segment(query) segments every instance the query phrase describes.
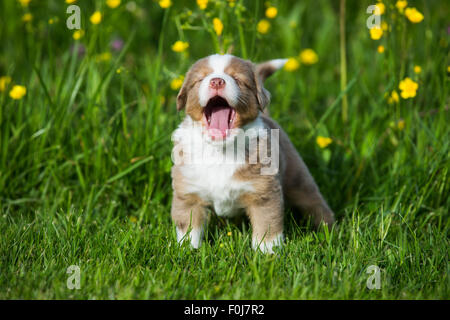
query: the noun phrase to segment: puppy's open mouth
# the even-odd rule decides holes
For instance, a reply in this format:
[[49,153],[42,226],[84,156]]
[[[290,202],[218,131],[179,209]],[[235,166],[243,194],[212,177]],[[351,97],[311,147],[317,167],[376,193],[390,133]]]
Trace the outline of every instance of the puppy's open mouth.
[[231,107],[225,99],[219,96],[215,96],[209,100],[204,110],[204,117],[207,129],[210,135],[215,139],[222,139],[226,137],[234,126],[236,115],[235,109]]

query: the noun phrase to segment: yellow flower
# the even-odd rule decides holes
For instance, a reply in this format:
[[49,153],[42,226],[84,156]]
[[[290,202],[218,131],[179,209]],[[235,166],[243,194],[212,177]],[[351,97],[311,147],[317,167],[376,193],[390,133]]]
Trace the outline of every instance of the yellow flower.
[[205,10],[206,9],[208,4],[208,0],[197,0],[197,4],[201,10]]
[[182,52],[186,50],[189,46],[189,43],[178,40],[172,46],[172,50],[175,52]]
[[214,18],[213,21],[213,27],[215,32],[219,37],[222,34],[223,28],[224,27],[222,21],[218,18]]
[[381,28],[383,31],[387,31],[389,27],[387,23],[384,21],[382,21],[381,24]]
[[23,7],[27,7],[31,0],[18,0]]
[[414,71],[416,74],[420,74],[422,70],[420,66],[416,65],[415,67],[414,65]]
[[180,89],[183,83],[184,78],[185,77],[181,76],[177,78],[176,78],[171,81],[170,86],[172,90],[176,90]]
[[384,3],[380,2],[376,4],[376,8],[377,6],[379,10],[379,14],[381,15],[385,13],[385,7]]
[[25,13],[22,17],[22,21],[25,22],[30,22],[33,18],[32,14],[30,13]]
[[315,52],[314,50],[307,48],[309,49],[305,49],[300,52],[300,59],[301,63],[308,65],[310,65],[314,64],[318,62],[318,56]]
[[4,92],[6,89],[6,88],[11,81],[12,80],[11,77],[7,76],[4,76],[0,77],[0,92]]
[[377,49],[377,50],[379,53],[383,53],[385,51],[385,47],[383,45],[379,45]]
[[415,82],[408,77],[407,76],[404,80],[400,81],[399,88],[401,91],[400,96],[404,99],[412,98],[416,96],[416,92],[418,88],[418,83]]
[[259,21],[257,25],[257,31],[262,34],[266,34],[269,31],[270,27],[270,22],[264,19],[263,19]]
[[395,5],[400,12],[403,12],[403,9],[407,6],[408,2],[405,0],[398,0]]
[[397,122],[397,126],[398,130],[402,131],[405,127],[405,121],[402,119]]
[[168,8],[172,5],[171,0],[160,0],[159,3],[160,7],[164,9]]
[[10,97],[15,100],[18,100],[22,98],[26,95],[26,87],[19,85],[14,85],[9,94]]
[[370,29],[370,35],[371,39],[375,40],[379,40],[382,36],[383,34],[383,30],[381,28],[377,27],[374,27]]
[[130,222],[135,223],[139,220],[134,216],[130,216],[129,218]]
[[318,144],[320,148],[325,148],[332,143],[332,139],[328,137],[318,136],[316,139],[316,143]]
[[234,7],[235,7],[236,2],[234,1],[236,0],[228,0],[229,2],[229,7],[233,8]]
[[64,1],[68,4],[71,4],[76,2],[76,0],[66,0]]
[[272,7],[267,8],[266,12],[265,13],[266,17],[272,19],[276,17],[278,12],[276,7],[270,6]]
[[84,31],[82,30],[76,30],[73,34],[73,38],[74,40],[78,40],[82,38],[84,35]]
[[226,234],[229,236],[233,235],[232,234],[232,232],[230,231]]
[[300,65],[297,59],[292,57],[288,59],[284,66],[284,69],[287,71],[293,71],[299,68]]
[[111,58],[111,53],[109,52],[103,52],[105,53],[98,54],[96,57],[96,61],[99,62],[105,62],[110,60]]
[[102,20],[102,16],[101,12],[97,11],[93,13],[90,18],[91,23],[97,25],[95,24],[99,24]]
[[413,23],[420,23],[424,18],[423,14],[419,12],[416,8],[406,8],[405,11],[405,16]]
[[106,2],[107,6],[113,9],[119,6],[121,2],[121,0],[107,0]]
[[449,72],[450,74],[450,66],[447,67],[447,72]]
[[399,96],[398,94],[394,89],[391,94],[388,98],[388,102],[389,104],[398,103],[399,101]]

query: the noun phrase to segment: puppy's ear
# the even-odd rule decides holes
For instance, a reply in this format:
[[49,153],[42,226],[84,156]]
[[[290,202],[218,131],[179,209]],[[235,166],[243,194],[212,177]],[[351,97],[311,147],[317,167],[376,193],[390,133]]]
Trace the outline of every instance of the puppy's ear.
[[261,80],[263,82],[276,71],[283,67],[287,61],[289,59],[273,59],[275,60],[270,60],[256,65],[256,73],[257,75]]
[[187,82],[187,78],[185,78],[183,82],[183,84],[177,96],[177,100],[176,104],[177,108],[177,111],[179,111],[185,108],[186,103],[187,99],[187,90],[186,86]]
[[255,75],[256,79],[255,79],[257,91],[257,99],[261,110],[264,111],[265,107],[270,103],[270,94],[264,87],[264,83],[265,79],[272,75],[276,71],[284,66],[288,59],[275,59],[271,60],[255,65]]

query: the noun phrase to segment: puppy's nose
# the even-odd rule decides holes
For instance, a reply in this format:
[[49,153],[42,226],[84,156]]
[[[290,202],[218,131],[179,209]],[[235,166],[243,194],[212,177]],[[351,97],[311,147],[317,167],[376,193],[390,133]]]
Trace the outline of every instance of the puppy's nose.
[[210,80],[210,87],[213,89],[221,89],[225,87],[225,80],[217,77]]

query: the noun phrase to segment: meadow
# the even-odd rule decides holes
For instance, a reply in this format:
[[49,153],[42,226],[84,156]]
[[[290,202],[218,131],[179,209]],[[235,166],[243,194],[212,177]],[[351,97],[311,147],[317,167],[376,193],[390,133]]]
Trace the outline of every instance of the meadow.
[[[450,136],[449,115],[450,45],[449,2],[436,0],[380,1],[339,0],[265,1],[221,0],[195,1],[68,0],[64,1],[10,0],[0,2],[0,299],[449,299],[449,201]],[[178,245],[170,214],[171,196],[171,135],[185,115],[176,112],[175,101],[185,73],[193,62],[209,54],[227,52],[255,62],[287,57],[288,63],[265,83],[272,96],[270,114],[288,133],[337,217],[335,228],[316,230],[296,212],[286,207],[286,244],[272,256],[251,250],[251,232],[247,221],[233,222],[212,216],[203,245],[197,250]],[[80,30],[67,28],[67,19],[74,14],[65,12],[71,4],[80,7]],[[80,267],[80,289],[68,288],[68,266]],[[378,4],[380,26],[368,29],[368,5]]]

